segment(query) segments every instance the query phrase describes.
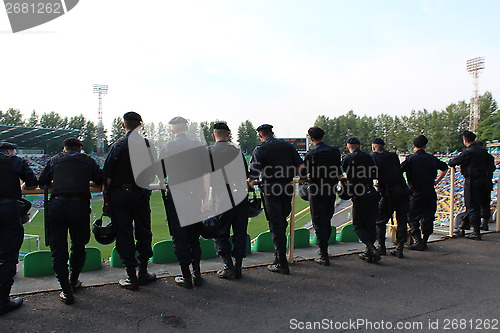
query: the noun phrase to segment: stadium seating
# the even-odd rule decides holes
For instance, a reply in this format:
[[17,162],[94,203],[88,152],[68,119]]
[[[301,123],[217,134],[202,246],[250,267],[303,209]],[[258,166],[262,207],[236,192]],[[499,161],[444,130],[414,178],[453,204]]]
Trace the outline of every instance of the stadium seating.
[[153,263],[160,264],[177,262],[177,257],[175,256],[173,244],[171,240],[166,240],[155,243],[153,247],[153,257],[149,260]]
[[51,254],[49,250],[41,250],[28,253],[24,258],[23,263],[23,275],[26,277],[34,277],[51,275],[55,274],[52,268]]
[[[329,240],[328,239],[328,244],[334,244],[336,241],[337,232],[336,227],[332,226],[332,231]],[[316,235],[314,235],[314,236],[310,238],[310,243],[313,244],[318,245],[319,243]]]
[[86,247],[86,260],[84,265],[82,269],[83,272],[90,271],[98,270],[102,269],[102,255],[100,249],[96,247]]
[[[302,248],[309,247],[310,245],[310,231],[307,229],[303,228],[299,228],[294,230],[294,248]],[[287,247],[289,247],[290,237],[290,235],[288,235],[287,240]]]
[[338,235],[336,240],[340,242],[358,242],[359,240],[358,236],[357,235],[354,231],[353,225],[354,224],[351,223],[347,224],[343,227]]
[[257,237],[255,241],[252,245],[252,251],[261,252],[274,252],[274,244],[272,240],[272,236],[270,231],[267,231],[260,233]]
[[200,245],[202,252],[201,258],[204,259],[208,259],[215,258],[217,255],[216,251],[214,247],[214,243],[213,239],[205,239],[201,237],[200,238]]

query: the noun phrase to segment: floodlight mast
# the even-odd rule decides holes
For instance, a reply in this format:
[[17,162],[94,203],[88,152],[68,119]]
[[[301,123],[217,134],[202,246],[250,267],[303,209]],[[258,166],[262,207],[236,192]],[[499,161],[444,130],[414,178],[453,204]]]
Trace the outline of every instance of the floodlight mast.
[[467,70],[473,79],[473,92],[470,115],[469,124],[469,129],[474,132],[476,132],[478,127],[479,119],[480,121],[479,105],[478,82],[478,78],[484,68],[484,57],[477,57],[467,61]]
[[98,113],[97,136],[97,155],[104,155],[104,130],[102,118],[102,98],[107,94],[108,90],[108,85],[94,84],[93,88],[93,92],[98,95]]

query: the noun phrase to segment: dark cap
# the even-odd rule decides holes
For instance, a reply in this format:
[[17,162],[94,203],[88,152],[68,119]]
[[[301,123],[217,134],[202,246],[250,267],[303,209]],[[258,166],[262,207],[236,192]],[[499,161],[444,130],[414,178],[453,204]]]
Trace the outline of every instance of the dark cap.
[[312,138],[316,140],[320,139],[324,137],[325,133],[321,128],[317,127],[310,127],[308,131],[308,135]]
[[219,123],[214,124],[213,129],[216,130],[224,130],[230,132],[230,130],[227,124],[222,122],[217,122]]
[[185,118],[179,116],[172,118],[169,122],[169,124],[173,125],[178,124],[187,124],[188,122]]
[[384,143],[383,139],[379,138],[375,138],[372,140],[372,144],[385,145],[385,141]]
[[472,142],[476,140],[476,135],[472,132],[467,130],[463,132],[463,136],[467,141]]
[[427,145],[428,141],[428,139],[423,135],[419,135],[421,136],[416,137],[413,142],[413,145],[418,148],[421,148]]
[[358,144],[360,145],[361,143],[357,137],[351,137],[347,140],[347,144]]
[[79,139],[73,137],[65,139],[63,143],[64,147],[70,147],[83,146],[83,144]]
[[256,131],[258,132],[262,130],[269,129],[270,131],[273,127],[272,125],[268,124],[264,124],[260,125],[259,127],[257,127]]
[[7,142],[0,142],[0,149],[17,149],[18,146],[15,144]]
[[123,116],[124,121],[135,121],[142,122],[142,118],[141,117],[138,113],[132,111],[125,113]]

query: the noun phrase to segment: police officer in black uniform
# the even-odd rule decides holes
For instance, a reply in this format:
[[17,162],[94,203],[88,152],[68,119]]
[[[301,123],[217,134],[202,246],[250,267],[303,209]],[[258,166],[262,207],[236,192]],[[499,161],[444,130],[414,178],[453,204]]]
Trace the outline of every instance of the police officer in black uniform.
[[[248,202],[248,198],[246,195],[245,198],[233,208],[223,213],[219,217],[222,225],[222,229],[219,235],[214,238],[215,246],[218,254],[222,259],[224,263],[224,268],[217,273],[220,278],[231,279],[238,279],[242,278],[242,266],[243,258],[246,256],[245,251],[247,242],[248,211],[249,207]],[[216,142],[210,149],[214,160],[224,161],[225,160],[230,161],[234,159],[234,156],[241,156],[246,174],[248,167],[245,159],[242,155],[240,150],[227,142],[231,132],[226,123],[216,123],[213,127],[213,131],[212,136]],[[212,196],[216,198],[227,198],[228,189],[225,184],[215,184],[212,181]],[[236,179],[229,179],[228,185],[232,190],[240,188],[246,189],[246,185],[247,178],[242,178],[243,184],[235,184]],[[232,246],[229,239],[231,226],[233,231]],[[234,265],[232,258],[234,258]]]
[[374,244],[376,240],[376,224],[378,209],[379,196],[373,185],[373,179],[377,178],[377,168],[369,155],[360,150],[361,144],[358,138],[352,137],[347,140],[347,149],[350,153],[344,156],[341,166],[352,189],[353,198],[352,217],[354,230],[360,239],[366,246],[364,253],[360,254],[360,258],[370,263],[378,263],[380,260],[380,255]]
[[0,142],[0,316],[20,307],[23,303],[23,299],[19,297],[12,299],[9,298],[10,293],[14,280],[19,253],[24,237],[24,231],[21,220],[21,216],[17,200],[22,196],[20,181],[21,179],[24,183],[23,187],[27,189],[34,189],[37,185],[37,180],[33,172],[29,167],[26,161],[16,156],[16,151],[17,145],[7,142]]
[[473,232],[466,237],[471,239],[481,241],[481,235],[480,231],[481,223],[481,207],[485,201],[489,202],[492,188],[492,176],[495,169],[494,159],[480,143],[475,141],[477,137],[472,131],[465,131],[463,134],[463,141],[466,149],[448,163],[450,167],[461,166],[461,172],[465,178],[464,189],[464,193],[465,201],[469,223],[473,228]]
[[[427,249],[427,242],[430,236],[433,232],[433,225],[437,208],[437,196],[434,186],[438,184],[446,174],[448,168],[446,164],[433,155],[429,154],[425,151],[428,140],[424,135],[420,135],[413,140],[414,153],[410,155],[402,162],[401,167],[402,171],[406,173],[407,179],[411,193],[408,219],[412,235],[415,243],[409,246],[409,249],[422,251]],[[436,180],[437,170],[441,171],[439,176]]]
[[[85,246],[90,240],[90,196],[89,185],[91,181],[98,185],[102,185],[102,173],[97,164],[91,157],[81,152],[82,142],[75,138],[64,139],[64,151],[50,159],[40,176],[40,185],[48,186],[52,184],[52,192],[48,210],[44,212],[48,215],[48,235],[52,258],[52,265],[62,289],[60,299],[67,304],[73,304],[74,300],[73,293],[81,288],[82,282],[78,279],[85,262],[86,254]],[[71,254],[68,256],[68,230],[71,241]],[[69,262],[70,272],[68,272],[68,258]]]
[[320,257],[315,260],[319,265],[329,266],[328,243],[332,231],[331,222],[335,209],[335,199],[336,201],[335,187],[341,174],[340,159],[340,153],[339,148],[327,145],[323,142],[325,133],[320,127],[312,127],[307,131],[311,141],[314,145],[306,154],[304,158],[305,167],[301,172],[301,176],[305,174],[309,180],[309,199],[313,226],[315,230],[319,245],[319,253]]
[[[137,290],[139,286],[155,281],[157,275],[148,272],[148,260],[153,256],[152,245],[150,199],[151,191],[138,186],[134,177],[128,143],[128,138],[132,132],[142,124],[142,117],[137,113],[132,111],[124,114],[122,125],[126,132],[125,137],[119,140],[112,145],[105,161],[103,171],[105,179],[105,186],[103,214],[110,215],[116,232],[116,249],[126,269],[127,278],[119,280],[120,286],[132,290]],[[139,263],[136,257],[136,250],[138,254]],[[139,266],[138,275],[135,269]]]
[[[174,117],[169,123],[174,139],[162,147],[159,157],[165,162],[169,186],[166,198],[166,212],[168,225],[174,247],[174,251],[178,259],[182,275],[174,279],[177,285],[184,288],[191,289],[195,286],[202,286],[203,282],[200,266],[201,256],[200,237],[195,224],[181,226],[179,216],[174,203],[171,187],[175,184],[181,184],[183,176],[190,176],[186,174],[191,172],[196,178],[210,171],[205,168],[205,162],[202,155],[207,152],[205,147],[199,142],[190,138],[186,134],[188,130],[188,121],[182,117]],[[208,191],[209,179],[204,177],[204,181],[193,182],[192,179],[185,179],[192,181],[185,187],[175,192],[176,200],[185,198],[186,202],[208,202]],[[201,206],[192,207],[191,211],[194,217],[200,214]],[[179,175],[178,169],[183,167],[191,170],[184,175]],[[194,273],[191,274],[190,264]],[[191,162],[186,163],[189,159]]]
[[272,130],[273,126],[265,123],[257,128],[258,136],[262,143],[254,149],[250,163],[250,174],[249,181],[252,185],[252,180],[257,180],[261,174],[262,179],[261,194],[263,197],[265,211],[275,248],[275,262],[267,267],[270,271],[288,275],[290,272],[286,255],[286,238],[287,218],[291,211],[291,200],[294,189],[294,185],[290,183],[295,175],[304,167],[303,161],[294,147],[288,142],[275,138]]
[[372,142],[372,152],[370,155],[378,169],[378,191],[381,197],[379,204],[379,208],[377,222],[377,238],[379,245],[378,251],[382,255],[386,255],[386,249],[385,243],[386,235],[386,224],[395,211],[397,220],[397,247],[390,251],[391,254],[400,258],[404,257],[403,251],[405,242],[407,241],[407,237],[409,202],[409,197],[410,193],[402,172],[398,155],[396,153],[385,150],[385,142],[380,138],[375,138]]

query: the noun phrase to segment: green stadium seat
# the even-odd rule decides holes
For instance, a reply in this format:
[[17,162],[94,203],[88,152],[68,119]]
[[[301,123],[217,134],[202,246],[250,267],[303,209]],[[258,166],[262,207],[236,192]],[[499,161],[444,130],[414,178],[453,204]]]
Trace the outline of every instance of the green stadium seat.
[[120,257],[116,249],[116,247],[114,247],[112,251],[111,256],[109,262],[111,267],[119,268],[123,268],[124,267]]
[[[333,225],[332,227],[332,231],[329,240],[328,239],[328,244],[334,244],[336,241],[336,229]],[[314,235],[314,236],[310,238],[310,243],[312,244],[319,245],[318,240],[316,235]]]
[[153,257],[149,260],[153,263],[160,264],[177,262],[178,260],[174,252],[173,244],[171,240],[166,240],[155,243],[153,247]]
[[217,255],[216,251],[214,247],[214,243],[213,239],[205,239],[201,237],[200,238],[200,246],[202,251],[201,258],[202,259],[208,259],[215,258]]
[[[294,230],[294,248],[302,248],[309,247],[310,245],[310,232],[308,229],[304,228],[299,228]],[[287,247],[291,246],[290,245],[289,243],[290,241],[290,235],[288,235],[287,240]]]
[[[247,232],[247,238],[245,252],[246,255],[251,254],[251,241],[250,236]],[[231,235],[230,238],[231,245],[233,245],[232,241],[233,235]]]
[[100,249],[96,247],[86,247],[86,260],[84,265],[82,269],[83,272],[89,271],[93,271],[97,270],[102,269],[102,255]]
[[270,231],[266,231],[261,233],[257,236],[255,243],[252,244],[252,251],[261,252],[274,252],[275,248],[274,249],[274,244],[272,240],[272,236]]
[[349,223],[343,227],[338,235],[336,240],[340,242],[358,242],[359,240],[358,236],[357,235],[354,231],[354,229],[352,223]]
[[23,275],[26,277],[33,277],[42,276],[53,275],[54,273],[52,266],[51,254],[49,250],[41,250],[28,253],[24,258],[23,263]]

